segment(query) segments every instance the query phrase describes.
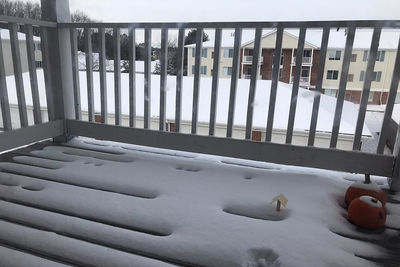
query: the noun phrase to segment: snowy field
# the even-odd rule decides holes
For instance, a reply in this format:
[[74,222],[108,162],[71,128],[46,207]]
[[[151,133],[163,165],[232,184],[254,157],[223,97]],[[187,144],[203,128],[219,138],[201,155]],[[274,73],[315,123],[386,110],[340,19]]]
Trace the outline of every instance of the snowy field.
[[[76,138],[64,146],[49,146],[36,148],[28,153],[16,153],[0,163],[0,266],[54,266],[60,264],[108,266],[160,266],[173,264],[191,266],[375,266],[374,262],[366,259],[386,259],[391,257],[390,252],[380,245],[390,239],[399,242],[400,218],[400,204],[387,203],[388,219],[385,229],[377,232],[361,231],[347,221],[344,205],[344,192],[353,180],[362,180],[362,176],[334,172],[225,158],[80,138]],[[289,199],[287,207],[278,212],[270,200],[281,193]],[[374,177],[380,186],[387,187],[385,179]],[[389,199],[400,202],[400,196],[393,195]]]

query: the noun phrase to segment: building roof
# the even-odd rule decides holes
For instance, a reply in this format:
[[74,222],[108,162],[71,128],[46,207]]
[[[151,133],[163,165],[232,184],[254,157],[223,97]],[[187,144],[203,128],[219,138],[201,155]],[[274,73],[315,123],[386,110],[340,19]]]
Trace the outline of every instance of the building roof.
[[[10,40],[10,35],[9,30],[5,29],[0,29],[0,33],[2,41],[3,40]],[[18,32],[18,39],[21,40],[26,40],[26,36],[25,33]],[[34,36],[33,35],[33,40],[36,41],[40,41],[40,37]]]
[[[395,30],[383,29],[381,35],[379,49],[397,49],[400,34],[400,30]],[[355,49],[369,49],[371,43],[373,30],[369,29],[357,29],[353,47]],[[335,29],[330,30],[330,35],[328,43],[328,48],[335,48],[344,49],[346,40],[345,28],[339,30]],[[307,29],[305,41],[310,45],[320,49],[322,36],[322,30],[320,29],[312,30],[314,29]],[[234,31],[230,30],[224,30],[222,36],[221,47],[228,47],[233,48],[234,44]],[[243,30],[241,46],[244,46],[254,42],[255,30]],[[214,47],[214,31],[206,31],[210,39],[211,40],[203,43],[203,47]],[[286,28],[285,33],[298,38],[299,34],[299,30],[287,29]],[[263,34],[264,39],[277,31],[274,29],[264,29]],[[185,46],[188,47],[195,47],[195,44]]]
[[[271,82],[268,80],[258,80],[254,104],[254,111],[253,126],[262,130],[266,128]],[[296,117],[294,127],[295,131],[309,131],[313,100],[316,92],[300,88],[297,101]],[[276,104],[274,124],[274,129],[286,129],[291,99],[292,85],[279,82]],[[336,102],[336,98],[322,94],[317,126],[317,132],[331,132]],[[245,127],[249,87],[250,80],[239,79],[237,88],[236,105],[236,110],[234,118],[234,125]],[[202,77],[200,85],[198,121],[208,124],[210,115],[211,89],[212,77]],[[222,78],[219,81],[217,112],[216,120],[217,124],[227,124],[230,89],[230,79]],[[340,129],[340,134],[354,134],[358,114],[357,105],[345,100],[344,104]],[[184,75],[182,94],[182,121],[191,121],[192,113],[193,77]],[[176,76],[168,76],[167,83],[167,99],[166,118],[173,121],[175,117],[175,98]],[[160,75],[151,75],[151,117],[159,117]],[[136,74],[136,112],[138,117],[143,117],[144,109],[144,74]],[[129,77],[128,73],[121,73],[121,84],[122,114],[129,115]],[[108,103],[108,113],[114,113],[114,73],[107,73]],[[83,110],[88,111],[86,81],[86,71],[80,71],[81,106]],[[100,113],[100,97],[99,72],[93,72],[95,111]],[[8,76],[7,81],[10,103],[17,104],[14,77]],[[42,106],[46,106],[45,88],[42,69],[38,73],[39,93]],[[28,73],[23,74],[27,106],[32,104],[30,82]],[[363,135],[370,135],[369,129],[364,125]]]

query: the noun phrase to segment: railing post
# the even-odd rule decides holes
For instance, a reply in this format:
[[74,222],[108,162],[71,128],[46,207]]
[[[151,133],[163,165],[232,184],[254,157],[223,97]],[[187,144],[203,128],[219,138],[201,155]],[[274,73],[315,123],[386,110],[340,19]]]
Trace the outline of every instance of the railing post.
[[393,154],[396,158],[394,163],[392,177],[388,180],[390,180],[390,189],[393,191],[400,191],[400,126],[399,124],[397,128],[397,132],[396,141],[393,150]]
[[[51,76],[51,89],[53,94],[54,114],[54,119],[59,120],[74,119],[75,115],[74,110],[74,105],[72,63],[71,55],[70,34],[68,28],[48,28],[48,43],[52,45],[48,46],[49,71]],[[69,0],[41,0],[42,20],[50,21],[59,23],[71,21],[69,6]],[[63,142],[69,140],[66,131],[65,122],[64,124],[64,135],[54,139],[55,142]]]

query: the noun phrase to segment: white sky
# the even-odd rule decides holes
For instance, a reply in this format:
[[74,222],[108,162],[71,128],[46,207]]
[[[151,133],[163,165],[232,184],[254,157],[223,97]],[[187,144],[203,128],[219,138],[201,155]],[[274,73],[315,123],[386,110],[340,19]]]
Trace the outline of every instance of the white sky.
[[[104,22],[143,22],[154,21],[161,22],[179,21],[183,22],[190,21],[252,21],[295,20],[344,20],[367,19],[400,19],[400,0],[337,0],[333,1],[325,0],[215,0],[70,0],[70,6],[72,11],[79,9],[87,14],[94,19],[101,20]],[[36,3],[40,0],[34,0]]]

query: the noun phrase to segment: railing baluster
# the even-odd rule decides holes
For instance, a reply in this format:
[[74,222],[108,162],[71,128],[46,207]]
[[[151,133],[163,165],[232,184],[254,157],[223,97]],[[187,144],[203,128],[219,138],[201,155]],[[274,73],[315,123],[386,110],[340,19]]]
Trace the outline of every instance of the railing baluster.
[[266,131],[266,136],[265,141],[270,142],[272,137],[273,125],[274,116],[277,91],[277,89],[279,78],[280,61],[281,55],[282,46],[283,32],[283,28],[278,26],[276,34],[275,52],[274,50],[273,64],[272,77],[270,95],[269,99],[268,114],[267,124]]
[[[393,71],[391,83],[389,91],[388,98],[386,105],[386,109],[385,111],[378,143],[377,152],[379,154],[383,154],[387,139],[387,134],[388,136],[389,130],[390,120],[392,119],[392,115],[399,84],[400,78],[400,38],[399,38],[396,58],[395,60],[394,71]],[[397,117],[396,123],[400,123],[399,122]]]
[[114,82],[115,104],[115,125],[120,125],[121,123],[121,71],[120,56],[121,52],[120,41],[120,28],[115,28],[113,29],[114,41]]
[[336,148],[339,131],[342,112],[343,107],[348,75],[350,63],[350,57],[351,57],[356,27],[350,26],[348,29],[344,54],[342,66],[342,71],[340,76],[339,89],[335,111],[335,114],[333,123],[332,134],[330,144],[330,148]]
[[374,28],[370,49],[368,62],[366,71],[365,76],[364,84],[359,109],[354,140],[353,145],[353,150],[360,150],[360,145],[363,128],[365,117],[372,79],[373,73],[375,65],[377,52],[381,33],[381,28]]
[[71,49],[72,69],[73,79],[74,101],[75,119],[77,120],[81,120],[81,107],[80,92],[79,71],[79,66],[77,50],[78,50],[77,37],[77,29],[75,28],[71,28],[70,31]]
[[3,125],[3,129],[4,131],[8,131],[12,130],[12,126],[11,119],[9,102],[8,95],[6,79],[4,60],[3,47],[3,43],[0,34],[0,104],[2,116]]
[[321,43],[321,47],[319,57],[318,69],[316,87],[316,93],[314,97],[310,127],[308,142],[308,146],[313,146],[314,144],[315,136],[319,110],[321,93],[322,93],[322,87],[325,68],[325,64],[327,51],[327,47],[329,38],[330,28],[328,27],[323,28],[323,33]]
[[13,24],[9,24],[10,40],[12,56],[13,65],[17,96],[20,120],[21,127],[25,127],[28,126],[28,122],[26,105],[24,87],[22,73],[21,61],[19,43],[17,32],[18,28],[17,24],[11,23]]
[[213,63],[212,86],[211,99],[210,112],[209,131],[209,135],[212,136],[215,134],[216,116],[217,101],[218,91],[219,75],[220,63],[220,59],[221,41],[222,29],[218,27],[215,31],[214,55]]
[[101,111],[101,122],[103,123],[107,123],[108,119],[107,106],[107,91],[106,70],[106,56],[105,51],[106,53],[105,40],[105,30],[103,27],[99,27],[101,28],[98,28],[99,40],[99,67],[100,89]]
[[228,137],[232,137],[233,127],[234,121],[235,107],[236,97],[237,85],[239,76],[240,58],[240,51],[241,41],[242,29],[240,28],[235,28],[234,50],[232,68],[230,94],[228,112],[228,118],[227,131],[226,136]]
[[129,31],[129,126],[132,127],[136,127],[136,57],[135,28],[130,26]]
[[144,85],[144,128],[146,129],[150,128],[151,110],[151,28],[146,28],[145,31],[145,52],[144,63],[145,67],[144,72],[144,80],[145,78]]
[[255,34],[254,48],[253,53],[252,68],[250,84],[247,111],[246,129],[246,133],[245,138],[247,139],[251,139],[252,125],[253,119],[254,101],[256,89],[257,81],[259,73],[259,60],[261,53],[262,49],[261,48],[261,42],[262,28],[257,28]]
[[52,80],[51,73],[51,66],[49,58],[50,57],[49,53],[48,30],[46,27],[41,27],[40,36],[41,40],[42,62],[43,69],[46,94],[46,100],[47,104],[48,116],[49,121],[55,120],[55,116],[54,97],[52,88],[51,84],[52,84],[51,78]]
[[167,56],[168,50],[168,43],[167,45],[168,37],[168,30],[167,28],[163,28],[161,34],[161,43],[160,66],[160,99],[159,130],[161,131],[165,131],[166,125],[166,95],[167,75],[167,70],[168,60]]
[[25,25],[26,29],[26,36],[27,56],[28,64],[30,80],[31,89],[32,95],[33,110],[34,124],[38,124],[42,123],[38,87],[38,83],[36,69],[35,50],[33,38],[33,25]]
[[182,93],[183,70],[184,52],[184,39],[185,31],[184,27],[179,29],[178,40],[177,61],[177,68],[176,89],[176,93],[175,114],[175,132],[180,132],[181,117]]
[[93,80],[93,60],[92,56],[91,29],[89,28],[85,28],[84,31],[85,46],[86,54],[85,53],[86,61],[86,66],[87,86],[88,108],[88,120],[90,121],[94,121],[94,111]]
[[301,28],[300,31],[297,50],[296,53],[296,64],[294,73],[294,77],[291,97],[291,101],[288,122],[286,140],[286,144],[291,144],[292,142],[292,138],[295,119],[296,108],[297,104],[297,99],[301,72],[304,47],[305,42],[306,28]]
[[198,111],[198,101],[200,82],[201,57],[202,52],[203,32],[203,28],[197,28],[196,37],[196,41],[195,62],[194,85],[193,90],[193,95],[192,116],[192,124],[191,131],[192,135],[197,133]]

